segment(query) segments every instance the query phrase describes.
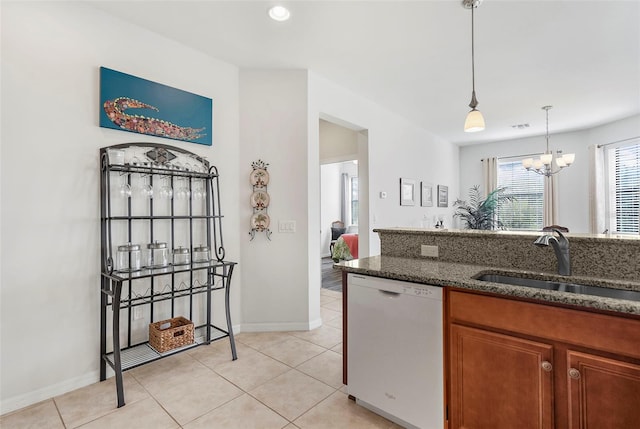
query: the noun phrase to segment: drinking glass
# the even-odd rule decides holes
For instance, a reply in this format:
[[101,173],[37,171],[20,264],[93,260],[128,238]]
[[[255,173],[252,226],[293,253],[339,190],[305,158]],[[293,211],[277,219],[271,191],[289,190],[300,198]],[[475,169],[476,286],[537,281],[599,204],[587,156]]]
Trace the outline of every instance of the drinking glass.
[[176,197],[180,199],[187,199],[191,196],[191,192],[188,186],[188,178],[180,177],[178,180],[179,184],[176,190]]
[[133,166],[141,166],[142,164],[142,163],[137,153],[134,153],[134,156],[131,158],[130,163]]
[[131,188],[128,182],[128,179],[129,175],[127,174],[123,174],[122,176],[121,174],[122,180],[122,182],[119,188],[119,192],[122,197],[126,198],[131,197],[132,191],[131,193]]
[[[192,195],[194,199],[202,199],[206,198],[205,183],[205,179],[198,178],[193,179]],[[194,173],[204,173],[204,167],[197,163],[193,163],[191,168]]]
[[141,197],[146,198],[152,198],[154,190],[150,183],[149,175],[142,175],[141,173],[138,185],[135,189],[135,193]]
[[162,180],[164,182],[163,183],[159,191],[159,197],[165,199],[171,199],[173,196],[173,189],[172,189],[169,176],[164,176]]
[[197,181],[199,182],[196,182],[193,188],[192,195],[194,199],[202,199],[206,198],[206,191],[204,190],[203,183],[202,181]]

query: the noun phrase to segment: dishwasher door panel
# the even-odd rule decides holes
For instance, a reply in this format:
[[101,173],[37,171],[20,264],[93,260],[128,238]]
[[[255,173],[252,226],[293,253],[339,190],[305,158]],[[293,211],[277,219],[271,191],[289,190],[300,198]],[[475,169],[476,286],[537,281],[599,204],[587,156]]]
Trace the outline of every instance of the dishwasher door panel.
[[[443,333],[441,288],[419,286],[397,281],[376,279],[370,284],[360,276],[357,280],[348,284],[348,354],[349,394],[384,412],[416,427],[427,429],[436,428],[441,429],[444,423],[443,408]],[[433,293],[424,294],[429,288],[433,288]]]

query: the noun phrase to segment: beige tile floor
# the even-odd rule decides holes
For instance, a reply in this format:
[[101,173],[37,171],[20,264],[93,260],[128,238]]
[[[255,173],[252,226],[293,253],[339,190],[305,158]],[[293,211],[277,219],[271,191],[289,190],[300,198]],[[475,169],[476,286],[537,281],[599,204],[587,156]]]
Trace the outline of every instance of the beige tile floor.
[[238,360],[232,362],[228,339],[224,339],[207,346],[203,346],[124,372],[126,407],[115,408],[115,390],[113,378],[82,388],[0,417],[1,429],[21,428],[80,428],[92,429],[109,428],[162,429],[183,428],[187,429],[284,428],[289,429],[400,428],[393,423],[359,406],[349,399],[342,381],[342,319],[341,292],[321,289],[321,307],[322,327],[306,332],[239,333],[236,337]]

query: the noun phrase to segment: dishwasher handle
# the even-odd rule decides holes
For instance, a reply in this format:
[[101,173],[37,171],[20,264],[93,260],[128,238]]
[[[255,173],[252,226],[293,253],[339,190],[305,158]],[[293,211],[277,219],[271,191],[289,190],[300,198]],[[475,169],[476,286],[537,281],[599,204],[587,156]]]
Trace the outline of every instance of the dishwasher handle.
[[386,297],[391,298],[395,298],[399,296],[401,294],[398,292],[389,291],[385,290],[379,289],[377,290]]

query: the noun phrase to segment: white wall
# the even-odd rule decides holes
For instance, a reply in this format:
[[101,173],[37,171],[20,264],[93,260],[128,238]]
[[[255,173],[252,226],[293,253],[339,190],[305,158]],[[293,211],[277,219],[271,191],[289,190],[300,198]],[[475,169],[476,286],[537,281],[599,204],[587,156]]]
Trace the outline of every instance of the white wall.
[[[231,295],[233,323],[245,329],[306,329],[320,324],[320,196],[319,118],[339,118],[369,132],[358,132],[358,152],[362,210],[370,215],[360,222],[360,255],[379,254],[379,241],[372,227],[419,226],[425,214],[445,214],[447,224],[453,209],[399,207],[399,177],[411,177],[458,189],[458,148],[368,100],[309,72],[298,70],[238,72],[237,68],[114,18],[80,2],[3,2],[2,7],[1,204],[2,269],[0,293],[1,413],[98,381],[99,361],[99,313],[100,245],[98,148],[123,142],[146,141],[173,144],[207,157],[220,170],[227,258],[241,262],[234,274]],[[214,100],[214,146],[207,147],[100,128],[98,124],[100,65],[209,97]],[[252,162],[259,158],[269,163],[273,242],[261,234],[249,243],[250,195],[249,175]],[[277,233],[279,220],[296,220],[296,234]],[[388,191],[388,199],[378,199],[379,191]]]
[[[1,355],[1,413],[98,381],[99,376],[100,262],[99,179],[98,148],[123,142],[150,141],[179,146],[207,157],[220,170],[227,258],[239,260],[238,69],[79,3],[43,2],[2,2],[2,32],[1,205],[2,265],[0,295]],[[100,128],[98,124],[100,65],[111,68],[212,98],[214,102],[214,144],[210,147]],[[242,273],[235,271],[231,296],[233,324],[239,323]],[[244,192],[249,172],[242,170]]]
[[[558,134],[550,133],[550,149],[555,150],[559,149],[566,153],[576,153],[576,160],[572,166],[559,173],[559,198],[558,223],[569,228],[570,232],[589,232],[589,198],[588,193],[589,163],[588,146],[595,144],[603,144],[640,136],[640,114],[632,117],[586,130]],[[465,146],[460,149],[460,184],[459,193],[463,200],[467,198],[469,187],[482,184],[482,177],[481,158],[494,156],[504,157],[544,152],[546,145],[544,136],[534,137],[476,145]]]
[[358,151],[358,146],[357,131],[321,119],[319,125],[320,143],[319,154],[321,164],[344,161],[351,159],[356,159]]
[[[366,158],[359,156],[359,172],[361,193],[360,198],[361,207],[369,206],[369,216],[359,227],[360,246],[359,257],[380,254],[380,246],[377,234],[371,231],[376,227],[410,226],[421,227],[425,215],[430,219],[438,215],[444,216],[445,226],[451,227],[453,211],[451,206],[455,192],[459,187],[458,156],[458,147],[412,124],[405,119],[362,97],[315,74],[310,72],[309,116],[316,117],[328,116],[338,118],[368,130],[368,148]],[[420,207],[418,195],[416,207],[399,206],[399,177],[406,177],[437,184],[448,185],[450,190],[449,208],[430,207]],[[387,191],[387,198],[382,200],[379,196],[380,191]],[[309,201],[316,207],[320,202]],[[319,139],[311,133],[309,138]],[[317,210],[310,209],[311,214]],[[368,183],[364,180],[368,176]]]
[[[249,221],[252,211],[248,201],[252,190],[247,178],[251,170],[251,162],[261,159],[270,164],[268,168],[270,179],[268,190],[271,197],[268,213],[271,219],[271,228],[273,232],[270,242],[264,233],[257,234],[255,239],[249,242],[249,235],[243,237],[242,258],[245,262],[241,268],[243,275],[242,308],[243,330],[255,331],[272,330],[302,330],[319,325],[319,292],[315,317],[309,310],[310,288],[308,282],[308,249],[309,231],[307,199],[308,166],[307,129],[307,72],[303,70],[243,70],[240,74],[240,138],[242,142],[240,161],[240,180],[247,185],[240,188],[241,201],[247,201],[241,207],[240,217],[249,232]],[[296,221],[296,233],[279,233],[278,226],[279,221]]]
[[323,257],[330,256],[329,246],[331,239],[331,222],[341,219],[340,192],[341,183],[340,176],[341,174],[340,163],[334,163],[330,164],[325,164],[321,165],[321,220],[320,229],[321,227],[320,254]]

